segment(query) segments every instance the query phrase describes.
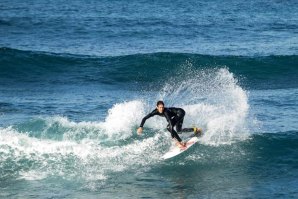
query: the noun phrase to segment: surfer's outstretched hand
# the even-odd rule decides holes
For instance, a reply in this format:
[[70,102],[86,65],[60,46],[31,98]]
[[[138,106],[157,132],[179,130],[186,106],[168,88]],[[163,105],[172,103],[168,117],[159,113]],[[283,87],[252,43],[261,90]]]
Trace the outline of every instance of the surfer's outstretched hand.
[[143,134],[142,133],[143,128],[141,127],[140,126],[137,130],[137,134],[139,135]]

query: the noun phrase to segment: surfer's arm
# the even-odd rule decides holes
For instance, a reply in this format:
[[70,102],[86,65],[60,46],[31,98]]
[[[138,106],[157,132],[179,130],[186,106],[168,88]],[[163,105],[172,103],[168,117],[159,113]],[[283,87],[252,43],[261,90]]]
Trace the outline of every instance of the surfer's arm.
[[173,128],[173,126],[172,121],[166,111],[164,114],[169,124],[168,129],[170,131],[172,138],[176,140],[178,143],[182,144],[182,140],[177,133]]
[[137,130],[137,132],[140,136],[141,134],[143,129],[144,123],[145,125],[146,120],[153,116],[157,114],[157,110],[156,109],[154,110],[143,118],[139,127]]
[[154,110],[143,118],[139,127],[142,128],[143,128],[144,124],[145,124],[146,120],[153,116],[157,114],[157,110],[156,109]]
[[173,139],[174,139],[181,144],[182,144],[182,140],[179,136],[175,130],[173,130],[171,134]]

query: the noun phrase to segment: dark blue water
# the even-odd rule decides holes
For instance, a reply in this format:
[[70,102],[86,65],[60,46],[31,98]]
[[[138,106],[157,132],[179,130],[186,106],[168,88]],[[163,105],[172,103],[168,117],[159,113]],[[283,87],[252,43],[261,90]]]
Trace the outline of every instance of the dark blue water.
[[237,0],[227,1],[214,0],[210,1],[198,1],[194,0],[186,1],[134,1],[86,1],[76,0],[71,3],[64,1],[32,1],[2,0],[0,6],[1,46],[27,50],[90,55],[123,55],[141,53],[164,52],[180,52],[220,55],[292,55],[297,53],[298,4],[296,0],[282,1],[275,0],[257,1],[241,1]]
[[[0,198],[200,198],[298,198],[298,143],[298,54],[298,10],[297,1],[207,1],[152,1],[76,1],[71,2],[61,1],[0,1]],[[198,144],[179,156],[167,161],[161,160],[161,156],[168,151],[172,143],[163,118],[155,117],[146,122],[143,136],[137,136],[136,130],[144,116],[154,108],[156,101],[163,99],[167,106],[182,107],[186,112],[184,126],[201,126],[205,132]],[[184,140],[189,135],[181,135]]]

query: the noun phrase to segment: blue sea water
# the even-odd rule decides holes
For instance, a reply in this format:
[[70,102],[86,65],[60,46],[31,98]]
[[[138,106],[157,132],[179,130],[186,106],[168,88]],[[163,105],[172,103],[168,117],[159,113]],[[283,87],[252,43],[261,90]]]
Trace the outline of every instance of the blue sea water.
[[[0,198],[298,198],[298,192],[298,26],[298,2],[294,0],[284,1],[242,1],[238,0],[226,1],[104,1],[44,1],[13,1],[2,0],[0,7]],[[170,135],[166,130],[165,118],[155,117],[147,120],[142,137],[137,135],[136,131],[143,117],[153,109],[157,100],[163,99],[167,106],[182,107],[186,112],[184,127],[201,126],[204,132],[198,143],[188,151],[167,161],[159,159],[172,145]],[[190,135],[182,134],[183,139]]]

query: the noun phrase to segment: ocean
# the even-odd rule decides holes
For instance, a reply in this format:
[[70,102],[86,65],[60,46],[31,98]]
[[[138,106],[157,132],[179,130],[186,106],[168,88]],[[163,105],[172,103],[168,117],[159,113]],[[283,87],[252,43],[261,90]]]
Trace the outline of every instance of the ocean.
[[[43,0],[37,1],[1,0],[0,8],[0,198],[169,198],[298,198],[298,18],[298,2],[294,0],[282,1],[275,0],[267,1],[214,0],[208,1],[193,0],[185,1],[121,1]],[[137,135],[136,131],[143,117],[153,110],[158,100],[163,100],[166,107],[180,107],[186,110],[183,127],[201,127],[204,133],[199,142],[186,152],[169,160],[162,160],[161,156],[167,152],[173,143],[164,118],[156,116],[147,120],[142,135]],[[191,135],[182,132],[181,136],[184,140]]]

